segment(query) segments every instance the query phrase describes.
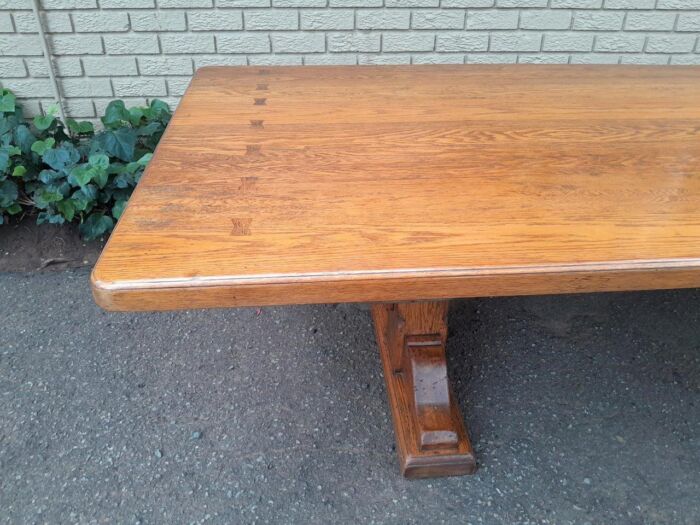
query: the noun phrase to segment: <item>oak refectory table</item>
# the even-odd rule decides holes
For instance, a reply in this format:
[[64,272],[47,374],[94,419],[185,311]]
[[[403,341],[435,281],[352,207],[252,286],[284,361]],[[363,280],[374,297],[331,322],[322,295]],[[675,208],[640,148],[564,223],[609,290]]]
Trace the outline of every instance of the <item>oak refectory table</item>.
[[475,456],[448,381],[445,359],[447,301],[451,298],[700,287],[700,67],[562,66],[353,66],[349,67],[209,67],[198,70],[91,276],[95,299],[104,309],[128,311],[370,301],[396,434],[401,471],[409,478],[465,474],[475,471]]

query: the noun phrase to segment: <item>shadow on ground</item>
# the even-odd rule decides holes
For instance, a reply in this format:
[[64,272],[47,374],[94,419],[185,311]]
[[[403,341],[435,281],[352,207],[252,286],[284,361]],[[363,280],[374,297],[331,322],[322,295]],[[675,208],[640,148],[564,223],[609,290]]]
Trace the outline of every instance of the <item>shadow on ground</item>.
[[456,301],[450,313],[450,371],[481,464],[477,476],[408,482],[398,476],[389,411],[368,312],[355,306],[320,306],[111,315],[92,304],[85,269],[57,273],[0,275],[0,519],[10,523],[459,523],[535,523],[698,524],[700,516],[700,290]]

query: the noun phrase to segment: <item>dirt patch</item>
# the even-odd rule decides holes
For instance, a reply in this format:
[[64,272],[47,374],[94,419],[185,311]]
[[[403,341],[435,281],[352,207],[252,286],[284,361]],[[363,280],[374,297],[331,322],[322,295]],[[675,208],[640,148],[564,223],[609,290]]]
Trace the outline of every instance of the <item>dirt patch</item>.
[[0,226],[0,272],[17,272],[50,271],[94,265],[107,239],[102,239],[86,242],[80,238],[77,225],[71,224],[58,226],[49,224],[37,225],[34,217],[26,217],[18,222],[12,222]]

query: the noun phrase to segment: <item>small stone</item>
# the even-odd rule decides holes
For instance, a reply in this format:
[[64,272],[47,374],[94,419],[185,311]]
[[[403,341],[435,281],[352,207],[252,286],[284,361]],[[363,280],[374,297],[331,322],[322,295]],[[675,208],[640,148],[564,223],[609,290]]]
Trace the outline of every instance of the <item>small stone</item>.
[[591,482],[590,478],[584,478],[583,481],[584,484],[589,485],[591,484]]
[[160,449],[156,449],[155,452],[155,456],[160,459],[161,457],[162,459],[162,451]]
[[191,438],[193,440],[197,440],[201,439],[202,435],[202,433],[198,431],[194,431],[193,433],[192,431]]

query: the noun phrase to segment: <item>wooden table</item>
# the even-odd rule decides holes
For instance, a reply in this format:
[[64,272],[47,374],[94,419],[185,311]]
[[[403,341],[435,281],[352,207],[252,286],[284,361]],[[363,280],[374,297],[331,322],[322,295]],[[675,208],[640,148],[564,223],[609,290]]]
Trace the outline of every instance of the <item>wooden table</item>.
[[445,356],[447,302],[449,298],[693,287],[700,286],[700,67],[540,66],[269,67],[199,69],[91,277],[95,300],[107,310],[155,310],[311,303],[370,302],[392,410],[402,473],[411,478],[474,472],[474,454],[447,379]]

